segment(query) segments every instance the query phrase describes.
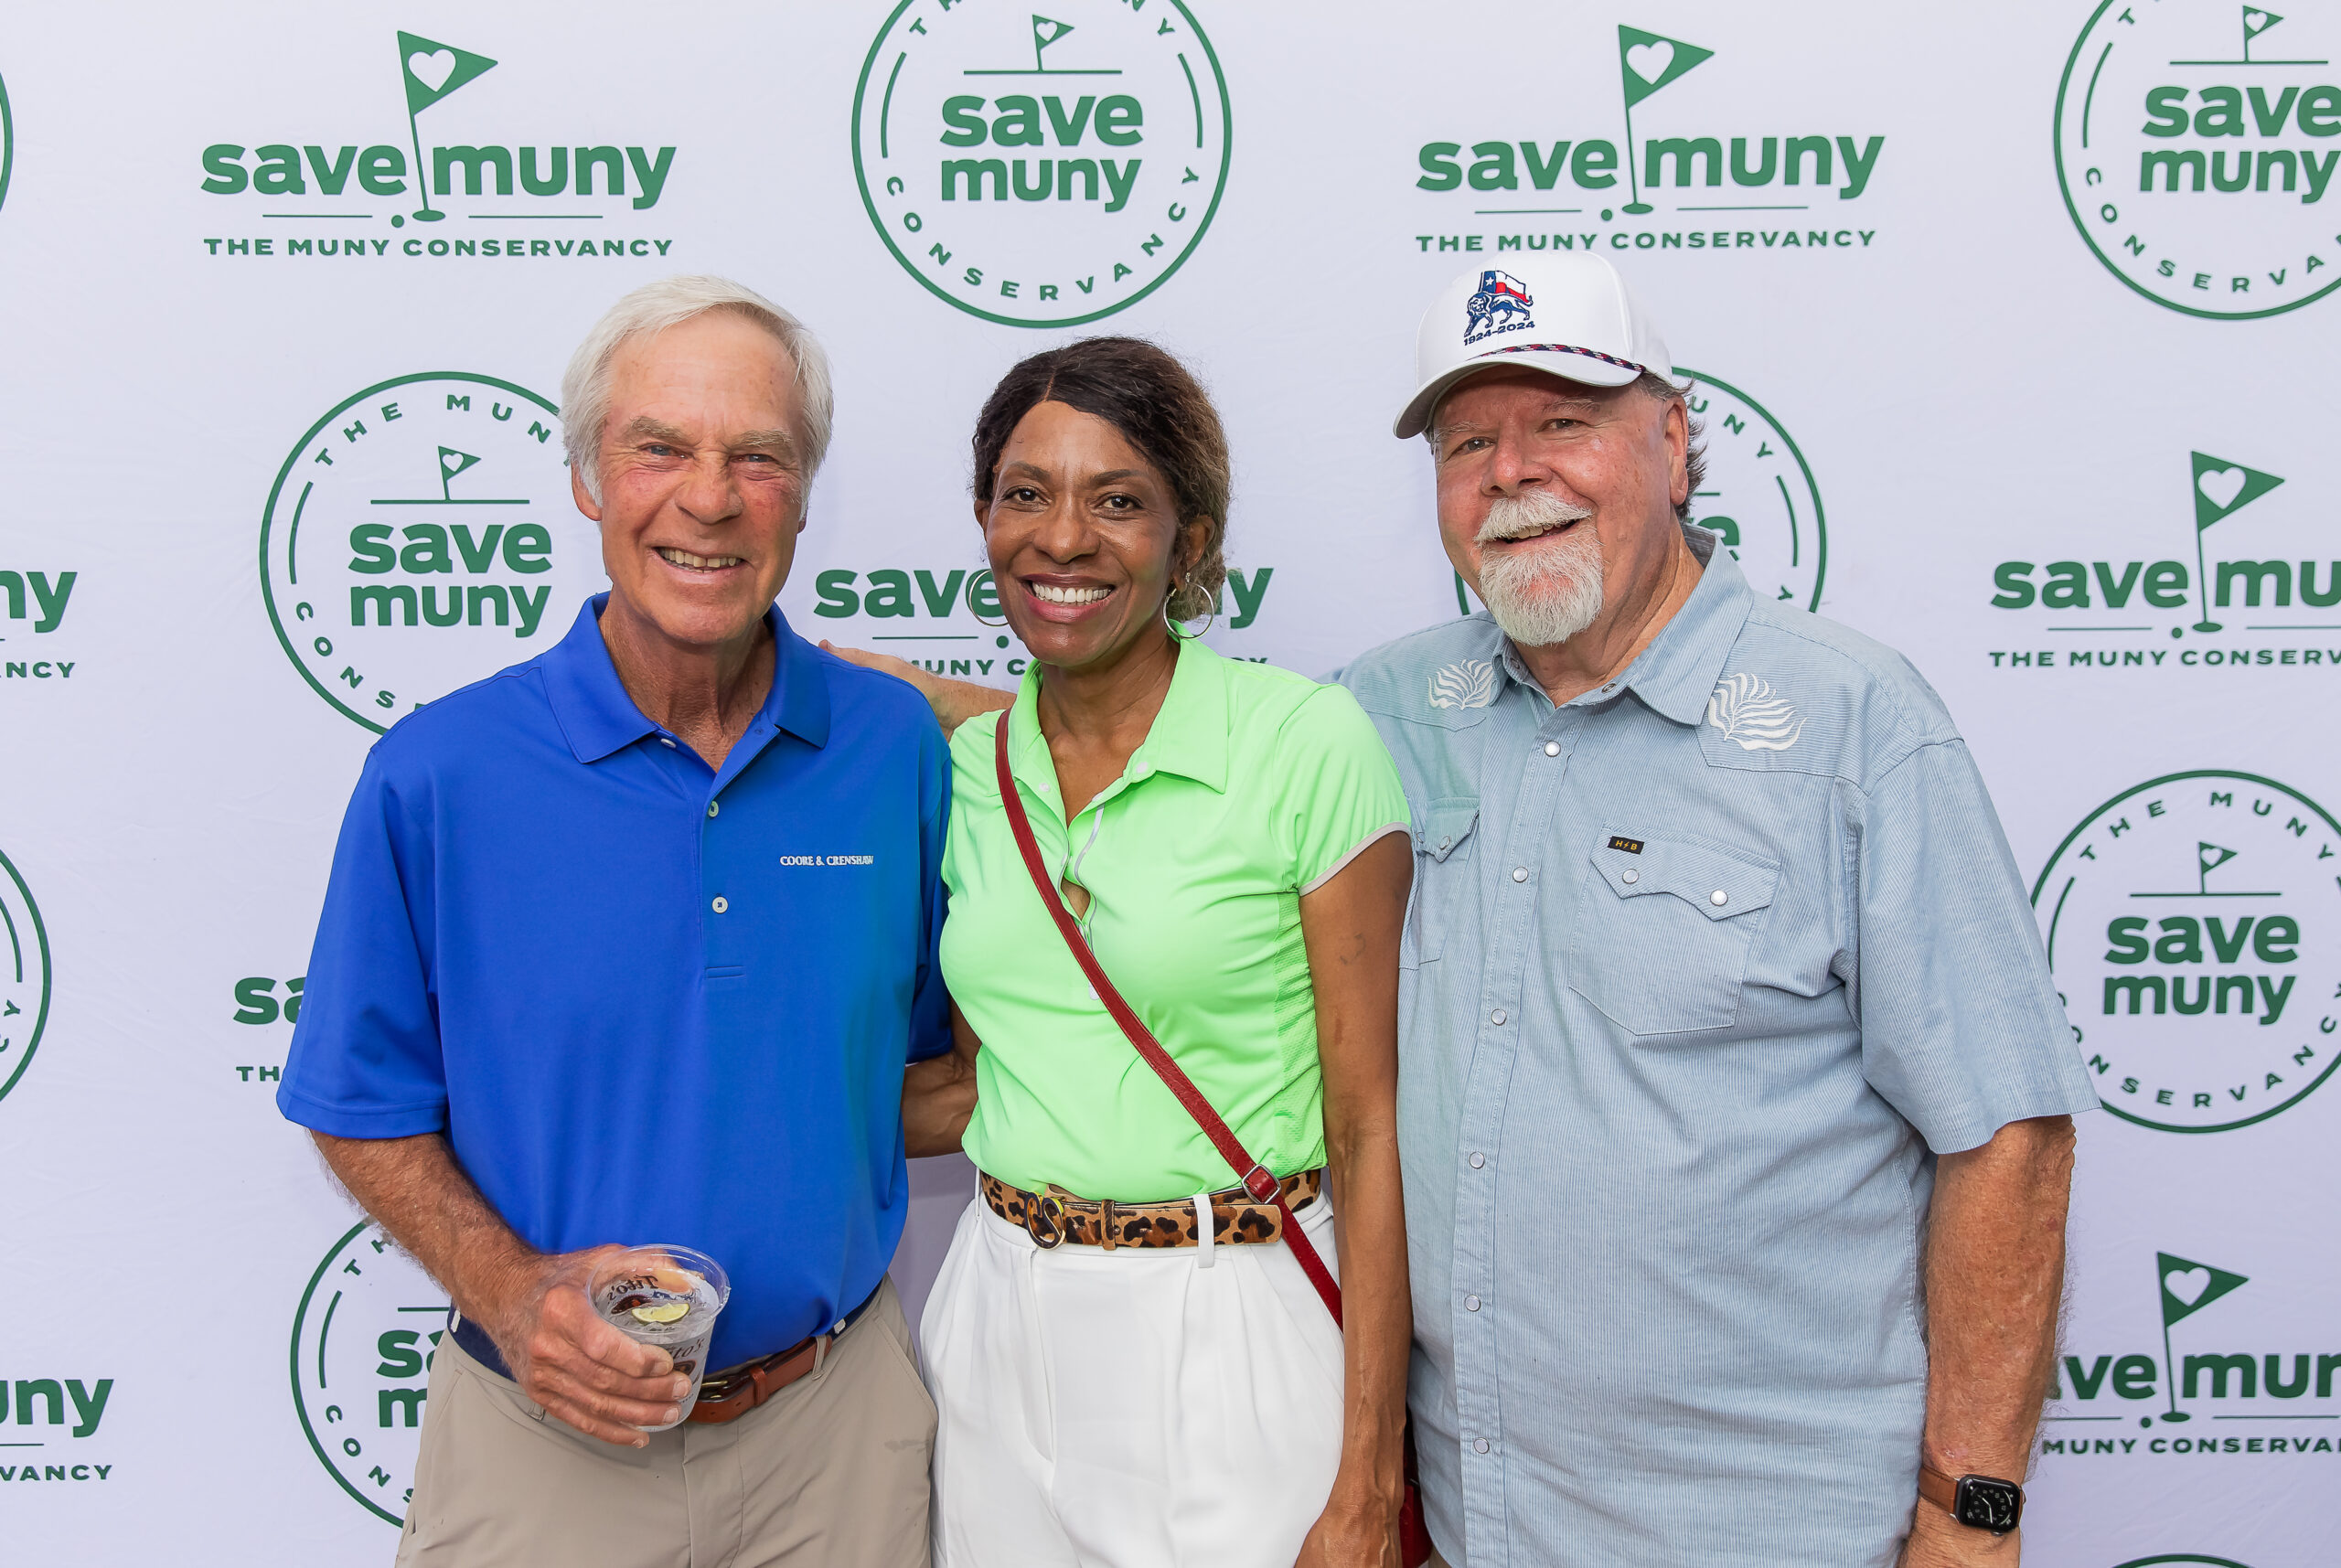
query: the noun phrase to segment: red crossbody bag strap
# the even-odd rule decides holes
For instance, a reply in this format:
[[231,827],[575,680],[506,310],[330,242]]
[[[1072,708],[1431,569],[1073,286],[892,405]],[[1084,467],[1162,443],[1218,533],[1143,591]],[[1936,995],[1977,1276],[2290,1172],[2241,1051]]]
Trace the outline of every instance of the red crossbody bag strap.
[[1284,1239],[1338,1326],[1342,1318],[1340,1287],[1282,1198],[1280,1179],[1250,1156],[1229,1126],[1158,1040],[1106,976],[1045,868],[1010,768],[1009,751],[1010,711],[1000,712],[996,736],[996,770],[1002,802],[1028,872],[1065,943],[1098,997],[1139,1055],[1177,1098],[1256,1201],[1274,1204],[1281,1214]]

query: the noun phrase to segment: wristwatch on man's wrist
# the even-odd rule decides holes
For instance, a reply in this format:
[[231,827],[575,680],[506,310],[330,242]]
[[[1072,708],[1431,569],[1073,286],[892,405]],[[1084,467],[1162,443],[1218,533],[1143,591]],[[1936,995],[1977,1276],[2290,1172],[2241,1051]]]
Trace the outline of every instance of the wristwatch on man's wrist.
[[1960,1524],[2002,1535],[2018,1527],[2025,1499],[2023,1487],[2009,1480],[1972,1474],[1954,1478],[1922,1463],[1918,1487],[1922,1499],[1945,1509]]

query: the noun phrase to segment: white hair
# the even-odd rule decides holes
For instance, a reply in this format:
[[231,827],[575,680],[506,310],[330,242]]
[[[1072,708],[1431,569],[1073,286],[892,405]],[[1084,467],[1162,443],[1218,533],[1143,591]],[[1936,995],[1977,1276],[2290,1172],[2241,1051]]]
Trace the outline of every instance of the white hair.
[[561,383],[564,443],[572,467],[597,505],[602,496],[597,459],[608,414],[612,368],[620,347],[636,336],[655,334],[711,311],[730,311],[745,316],[769,330],[789,355],[802,396],[806,474],[808,482],[822,463],[832,432],[833,397],[828,359],[816,338],[798,318],[741,284],[713,275],[676,275],[643,285],[625,294],[598,321],[573,355]]
[[1579,523],[1554,540],[1526,549],[1481,555],[1479,591],[1498,624],[1517,645],[1538,646],[1562,644],[1591,625],[1602,610],[1604,592],[1602,558],[1590,508],[1568,503],[1540,488],[1494,500],[1477,539],[1481,544],[1525,537],[1569,523]]

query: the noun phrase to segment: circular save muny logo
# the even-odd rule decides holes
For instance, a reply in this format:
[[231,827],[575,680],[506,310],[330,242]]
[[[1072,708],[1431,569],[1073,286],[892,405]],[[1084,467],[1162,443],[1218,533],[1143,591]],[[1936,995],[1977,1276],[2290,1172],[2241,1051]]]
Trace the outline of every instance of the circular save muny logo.
[[313,1449],[346,1491],[374,1514],[400,1526],[412,1496],[429,1367],[447,1324],[447,1296],[372,1222],[360,1222],[343,1236],[314,1272],[297,1309],[292,1341],[292,1381],[296,1411]]
[[0,205],[5,203],[13,166],[13,119],[5,80],[0,79]]
[[902,0],[873,43],[856,91],[852,122],[856,174],[871,219],[901,264],[927,289],[969,314],[1003,325],[1051,328],[1097,320],[1137,302],[1169,279],[1204,236],[1224,189],[1232,127],[1226,91],[1213,50],[1182,0],[1168,0],[1150,14],[1118,0],[1050,0],[1054,17],[1009,9]]
[[45,927],[27,884],[4,853],[0,853],[0,1098],[5,1098],[21,1079],[38,1046],[48,1010],[51,980],[50,957]]
[[574,509],[555,406],[517,384],[459,371],[405,376],[364,389],[320,417],[287,456],[270,495],[260,534],[263,595],[282,645],[314,688],[343,713],[377,732],[422,703],[543,651],[564,635],[573,605],[605,585],[596,539]]
[[2151,6],[2103,0],[2072,49],[2058,95],[2055,131],[2058,174],[2072,219],[2099,258],[2133,289],[2168,307],[2207,318],[2241,319],[2281,314],[2325,296],[2341,279],[2341,221],[2325,199],[2341,158],[2341,27],[2330,1],[2278,13],[2229,0],[2162,0]]
[[2032,893],[2077,1043],[2106,1109],[2137,1125],[2182,1133],[2220,1132],[2259,1122],[2301,1102],[2334,1072],[2338,1019],[2329,1009],[2341,980],[2341,824],[2298,791],[2255,774],[2206,769],[2164,776],[2132,788],[2097,809],[2060,844]]
[[1765,408],[1726,382],[1687,368],[1676,367],[1677,377],[1690,380],[1689,409],[1703,423],[1706,471],[1703,486],[1693,497],[1694,522],[1718,532],[1760,597],[1818,610],[1826,566],[1825,520],[1819,491],[1800,447]]

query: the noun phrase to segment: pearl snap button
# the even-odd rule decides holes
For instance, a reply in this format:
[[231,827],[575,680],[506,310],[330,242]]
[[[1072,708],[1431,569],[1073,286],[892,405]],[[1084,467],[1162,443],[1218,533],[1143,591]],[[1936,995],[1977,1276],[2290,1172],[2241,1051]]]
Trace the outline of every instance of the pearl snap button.
[[1497,1026],[1502,1026],[1507,1020],[1507,1014],[1504,1009],[1497,1008],[1491,1013],[1491,1021]]
[[1480,1298],[1475,1295],[1470,1295],[1466,1296],[1464,1304],[1468,1312],[1479,1312],[1481,1304]]
[[1529,872],[1523,868],[1515,868],[1512,873],[1512,879],[1516,883],[1524,882],[1528,878]]
[[1549,757],[1556,757],[1560,752],[1560,748],[1556,741],[1547,741],[1543,748],[1545,755]]
[[1722,890],[1716,890],[1710,894],[1710,901],[1712,905],[1719,907],[1724,906],[1727,901],[1727,893]]
[[728,900],[721,895],[712,899],[711,907],[714,912],[720,914],[727,912],[729,907]]
[[1472,1447],[1475,1453],[1484,1455],[1490,1452],[1491,1445],[1483,1438],[1473,1440]]
[[1630,885],[1639,882],[1639,871],[1630,868],[1621,872],[1620,880]]
[[1443,837],[1438,844],[1438,848],[1443,851],[1448,848],[1451,845],[1452,841],[1451,837]]
[[1486,1163],[1486,1157],[1483,1153],[1474,1152],[1470,1156],[1469,1164],[1475,1169],[1483,1168]]

